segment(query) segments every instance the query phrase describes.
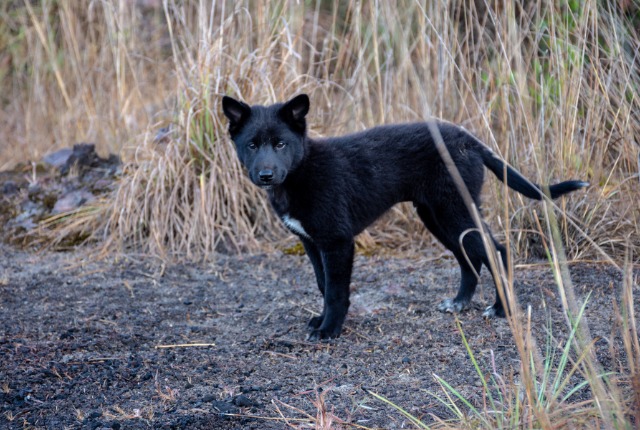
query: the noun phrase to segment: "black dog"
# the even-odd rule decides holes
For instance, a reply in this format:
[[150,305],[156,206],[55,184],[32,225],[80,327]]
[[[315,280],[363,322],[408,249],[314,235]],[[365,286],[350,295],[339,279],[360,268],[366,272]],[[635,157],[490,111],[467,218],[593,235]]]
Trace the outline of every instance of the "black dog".
[[[508,166],[480,141],[462,128],[445,122],[419,123],[381,126],[350,135],[315,140],[307,137],[305,117],[309,109],[309,97],[300,95],[287,102],[266,106],[251,106],[228,97],[223,98],[223,110],[229,121],[229,132],[235,144],[240,161],[246,168],[253,183],[267,190],[272,205],[287,227],[300,238],[313,265],[319,289],[325,298],[322,315],[309,320],[310,340],[339,337],[349,305],[349,289],[354,253],[354,237],[398,202],[412,201],[424,225],[456,256],[461,268],[461,281],[457,297],[443,301],[437,309],[447,312],[459,312],[468,307],[477,285],[477,276],[483,263],[488,266],[488,258],[479,233],[473,220],[453,179],[439,153],[431,130],[436,126],[471,196],[478,207],[485,166],[501,180],[507,182],[508,186],[530,198],[540,200],[544,197],[541,187],[531,183],[518,172]],[[550,197],[554,198],[589,185],[581,181],[567,181],[547,187]],[[496,302],[484,312],[486,316],[505,316],[505,311],[497,293]],[[494,244],[507,268],[506,249],[493,239]]]

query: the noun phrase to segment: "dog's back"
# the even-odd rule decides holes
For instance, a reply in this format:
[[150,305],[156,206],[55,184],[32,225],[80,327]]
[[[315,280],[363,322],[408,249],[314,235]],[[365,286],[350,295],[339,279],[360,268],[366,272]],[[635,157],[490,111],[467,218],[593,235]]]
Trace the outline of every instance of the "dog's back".
[[[431,199],[454,199],[458,193],[449,173],[437,150],[432,133],[436,128],[459,170],[467,187],[473,196],[479,195],[484,176],[484,168],[480,151],[484,145],[468,134],[464,129],[446,122],[431,122],[379,126],[364,131],[343,136],[316,140],[311,143],[307,157],[301,169],[301,175],[320,177],[327,181],[335,181],[336,185],[324,184],[334,195],[343,194],[355,205],[364,211],[374,212],[369,216],[360,213],[356,218],[380,217],[379,211],[371,206],[387,209],[397,202]],[[337,194],[336,189],[342,190]]]

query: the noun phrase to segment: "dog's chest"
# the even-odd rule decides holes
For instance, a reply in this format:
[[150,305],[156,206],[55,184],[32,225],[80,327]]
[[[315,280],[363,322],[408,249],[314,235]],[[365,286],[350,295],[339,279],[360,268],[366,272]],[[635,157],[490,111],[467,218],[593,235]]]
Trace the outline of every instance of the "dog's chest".
[[291,210],[289,194],[282,189],[274,189],[269,192],[270,201],[276,212],[280,217],[286,227],[292,232],[297,235],[312,241],[312,239],[308,232],[304,228],[300,220],[291,216],[290,213]]
[[289,216],[289,214],[282,215],[282,220],[286,227],[292,232],[307,239],[311,239],[310,235],[306,232],[302,225],[300,221],[296,219]]

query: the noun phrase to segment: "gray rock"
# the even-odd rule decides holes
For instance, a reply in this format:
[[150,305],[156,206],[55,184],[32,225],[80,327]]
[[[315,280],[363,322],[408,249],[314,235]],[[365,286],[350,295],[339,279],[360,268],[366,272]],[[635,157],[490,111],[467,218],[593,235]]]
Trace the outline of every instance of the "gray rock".
[[20,214],[8,222],[7,226],[11,228],[23,229],[29,231],[37,226],[37,221],[43,217],[46,211],[44,207],[41,203],[37,203],[30,200],[25,200],[21,205],[20,210],[21,210]]
[[73,151],[71,148],[63,148],[63,149],[50,153],[44,156],[42,160],[43,163],[57,169],[59,169],[66,164]]
[[10,180],[3,182],[2,189],[2,194],[7,195],[11,195],[16,194],[19,190],[19,188],[15,182],[11,180]]
[[89,203],[95,201],[95,196],[88,191],[84,190],[79,190],[77,191],[72,191],[64,195],[57,200],[52,210],[52,214],[57,214],[70,211],[76,209],[84,204]]

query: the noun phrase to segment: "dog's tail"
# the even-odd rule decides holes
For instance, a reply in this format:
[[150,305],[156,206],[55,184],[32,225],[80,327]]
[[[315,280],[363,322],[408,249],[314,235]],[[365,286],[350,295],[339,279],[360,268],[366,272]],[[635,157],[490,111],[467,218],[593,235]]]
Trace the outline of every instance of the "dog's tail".
[[[519,172],[511,167],[504,161],[496,156],[490,149],[482,145],[481,149],[481,153],[484,165],[496,175],[500,181],[504,182],[511,188],[529,198],[538,200],[542,200],[545,193],[544,188],[537,184],[531,182],[527,179]],[[547,186],[549,195],[553,199],[573,191],[589,186],[588,182],[576,180],[570,180]]]

